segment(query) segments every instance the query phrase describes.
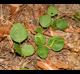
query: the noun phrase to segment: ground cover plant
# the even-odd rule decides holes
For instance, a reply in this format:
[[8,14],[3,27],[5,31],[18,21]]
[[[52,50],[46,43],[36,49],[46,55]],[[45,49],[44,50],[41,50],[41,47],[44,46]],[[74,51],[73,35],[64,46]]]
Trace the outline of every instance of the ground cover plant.
[[[14,24],[11,30],[10,35],[15,44],[14,46],[16,50],[14,50],[22,56],[26,56],[24,57],[32,55],[34,52],[34,47],[33,49],[32,45],[28,45],[26,44],[21,47],[20,48],[21,42],[23,42],[26,38],[27,40],[28,34],[28,33],[24,26],[22,25],[24,24],[22,24],[18,23]],[[54,36],[48,40],[50,41],[47,42],[47,44],[46,43],[46,38],[43,34],[39,33],[36,34],[34,40],[35,38],[35,42],[38,47],[38,51],[37,49],[38,53],[38,55],[42,58],[46,58],[48,54],[49,51],[47,50],[50,48],[54,50],[54,51],[58,51],[62,50],[62,49],[64,46],[64,39],[58,36]],[[55,6],[51,5],[51,7],[50,5],[47,11],[47,14],[45,15],[40,16],[39,18],[39,22],[42,27],[45,28],[49,27],[51,25],[56,25],[56,28],[62,30],[66,29],[68,26],[68,22],[67,24],[66,20],[62,19],[56,19],[56,20],[53,18],[50,17],[57,15],[55,14],[59,14],[57,12],[57,8],[56,10]],[[46,47],[44,47],[45,46],[43,45],[47,45]],[[53,19],[56,21],[51,20]],[[52,22],[54,23],[51,23]],[[15,43],[16,42],[18,43]],[[48,46],[48,48],[47,47]]]

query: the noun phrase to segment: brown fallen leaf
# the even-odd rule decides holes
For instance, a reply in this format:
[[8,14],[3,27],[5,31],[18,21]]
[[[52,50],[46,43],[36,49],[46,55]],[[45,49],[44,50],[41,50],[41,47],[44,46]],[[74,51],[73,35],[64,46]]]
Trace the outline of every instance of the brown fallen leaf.
[[23,4],[8,4],[15,7],[18,7],[22,5]]
[[10,6],[10,12],[12,16],[16,11],[17,9],[17,7]]
[[37,62],[37,66],[44,70],[57,70],[59,69],[54,66],[53,67],[48,64],[48,63],[38,60]]
[[11,26],[1,26],[0,29],[0,37],[3,37],[5,35],[9,35],[10,30]]
[[6,37],[9,39],[9,43],[11,47],[13,46],[13,42],[10,37],[9,35],[11,27],[12,26],[0,26],[0,41],[4,40],[2,39]]
[[10,10],[11,14],[11,15],[15,15],[15,13],[19,11],[20,7],[22,4],[9,4],[10,6],[11,12]]

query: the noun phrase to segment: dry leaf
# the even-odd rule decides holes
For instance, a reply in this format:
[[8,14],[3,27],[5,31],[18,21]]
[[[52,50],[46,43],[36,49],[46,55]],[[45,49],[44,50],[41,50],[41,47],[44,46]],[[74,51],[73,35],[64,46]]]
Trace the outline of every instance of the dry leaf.
[[45,62],[41,61],[37,61],[37,66],[45,70],[57,70],[59,69],[54,66],[55,67],[53,67],[48,64]]

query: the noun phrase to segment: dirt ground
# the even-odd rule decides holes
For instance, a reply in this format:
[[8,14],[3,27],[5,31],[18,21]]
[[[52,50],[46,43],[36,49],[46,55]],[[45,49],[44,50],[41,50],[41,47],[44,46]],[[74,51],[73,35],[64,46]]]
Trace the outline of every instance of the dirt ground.
[[[65,70],[63,69],[70,70],[80,70],[80,21],[76,21],[70,17],[75,13],[75,11],[80,11],[80,4],[55,4],[58,10],[58,16],[61,17],[65,17],[68,22],[69,28],[65,31],[64,32],[59,30],[53,30],[49,28],[47,30],[46,29],[44,35],[45,33],[46,37],[51,36],[58,35],[64,38],[65,40],[65,45],[62,51],[58,52],[53,52],[55,51],[49,50],[49,52],[48,57],[44,60],[43,60],[36,55],[36,53],[33,55],[29,57],[26,57],[24,58],[20,56],[15,53],[13,48],[11,44],[12,44],[11,41],[9,34],[11,28],[14,22],[19,22],[24,23],[24,24],[27,28],[30,36],[29,37],[28,41],[25,41],[25,43],[27,43],[32,44],[35,49],[36,49],[36,46],[34,42],[34,38],[33,37],[35,33],[34,31],[39,24],[38,19],[39,21],[39,16],[40,16],[45,13],[49,5],[52,5],[50,4],[19,4],[21,5],[15,4],[17,5],[9,4],[0,4],[0,70],[20,70],[20,68],[22,68],[26,67],[30,69],[30,70],[56,70],[54,69],[61,70]],[[46,66],[46,69],[45,68]]]

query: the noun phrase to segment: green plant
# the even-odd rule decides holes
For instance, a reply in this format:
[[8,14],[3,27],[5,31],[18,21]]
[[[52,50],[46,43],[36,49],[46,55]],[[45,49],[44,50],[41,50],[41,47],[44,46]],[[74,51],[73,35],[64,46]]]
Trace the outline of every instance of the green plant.
[[51,22],[51,17],[48,15],[42,15],[44,16],[40,16],[39,21],[41,26],[45,28],[49,27]]
[[45,36],[43,34],[39,33],[35,35],[35,42],[37,45],[41,45],[45,44],[46,40]]
[[35,31],[35,32],[40,33],[42,33],[43,29],[44,28],[38,27],[37,28]]
[[58,14],[58,11],[56,7],[52,5],[48,7],[47,14],[40,16],[39,21],[41,26],[45,28],[49,27],[50,26],[55,29],[64,30],[68,27],[68,22],[64,19],[56,19],[51,17],[54,16]]
[[[57,19],[55,15],[59,14],[58,13],[58,11],[56,7],[51,5],[48,9],[47,12],[48,13],[39,17],[39,22],[41,26],[37,27],[38,28],[34,31],[37,33],[34,37],[34,40],[36,44],[38,49],[37,52],[38,56],[43,59],[44,59],[48,56],[49,50],[50,49],[51,49],[57,52],[57,51],[61,51],[63,49],[64,45],[64,39],[59,36],[54,36],[49,38],[48,42],[46,44],[46,38],[43,34],[43,32],[44,28],[53,27],[51,28],[62,30],[62,31],[66,29],[68,26],[68,22],[64,19],[63,18]],[[10,35],[14,43],[14,46],[15,52],[24,57],[33,55],[35,52],[35,50],[32,45],[28,44],[24,44],[23,41],[28,38],[28,32],[24,26],[24,25],[20,23],[16,23],[14,24],[13,25],[13,26],[11,30]],[[79,18],[77,13],[76,17]],[[53,17],[51,16],[55,16],[55,18]]]
[[43,58],[44,60],[48,55],[49,49],[47,47],[43,46],[38,46],[38,53],[39,57]]
[[22,56],[22,52],[21,49],[20,44],[16,43],[14,43],[14,46],[15,52]]
[[24,57],[29,56],[31,56],[34,52],[34,47],[33,49],[32,45],[28,45],[24,44],[25,45],[20,45],[16,43],[14,43],[14,46],[15,52]]
[[24,41],[28,36],[28,33],[23,24],[19,23],[15,23],[14,25],[13,23],[13,26],[11,30],[10,35],[13,41],[14,40],[16,42],[20,43]]
[[48,7],[47,14],[51,16],[55,16],[57,13],[58,15],[58,11],[56,7],[52,5]]
[[68,26],[68,24],[66,20],[64,19],[57,19],[55,22],[57,28],[61,30],[65,30]]
[[[22,25],[24,24],[17,23],[15,24],[13,24],[13,26],[11,30],[10,35],[12,39],[12,40],[16,41],[14,42],[14,46],[15,52],[22,56],[24,56],[24,57],[32,55],[34,52],[34,47],[33,49],[32,45],[27,45],[25,44],[21,46],[21,42],[22,42],[28,37],[28,33],[24,26]],[[17,43],[16,44],[16,42],[17,42]]]
[[54,36],[50,38],[48,42],[48,46],[53,50],[56,51],[60,51],[64,46],[64,39],[58,36]]
[[32,45],[24,44],[24,46],[23,44],[21,48],[22,50],[22,56],[26,57],[24,56],[30,56],[34,53],[34,49]]

